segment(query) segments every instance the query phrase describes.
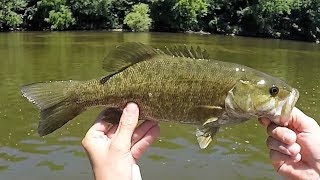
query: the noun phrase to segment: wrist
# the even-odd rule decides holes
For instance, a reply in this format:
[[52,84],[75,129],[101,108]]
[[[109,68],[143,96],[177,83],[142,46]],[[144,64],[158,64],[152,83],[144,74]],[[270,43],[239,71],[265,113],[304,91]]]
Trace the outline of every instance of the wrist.
[[129,170],[124,167],[116,167],[116,165],[114,164],[107,164],[102,166],[100,166],[102,165],[93,167],[93,169],[95,180],[133,180],[131,172],[132,172],[130,168]]
[[132,164],[132,180],[142,180],[140,169],[138,165],[136,164]]

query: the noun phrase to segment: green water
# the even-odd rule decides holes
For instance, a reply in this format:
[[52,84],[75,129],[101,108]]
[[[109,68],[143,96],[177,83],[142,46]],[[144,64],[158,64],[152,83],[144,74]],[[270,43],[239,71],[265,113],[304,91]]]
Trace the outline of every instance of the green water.
[[[37,33],[0,33],[0,180],[11,179],[38,180],[46,178],[48,180],[92,179],[92,172],[87,158],[80,144],[82,138],[92,123],[101,108],[90,109],[54,133],[43,138],[39,137],[36,132],[38,121],[38,110],[20,95],[19,87],[24,84],[35,82],[53,80],[84,80],[103,76],[104,72],[101,67],[101,61],[110,48],[121,42],[136,41],[154,45],[179,44],[198,45],[207,49],[210,55],[215,59],[240,63],[266,72],[283,79],[299,89],[301,95],[297,106],[311,116],[319,120],[320,100],[320,46],[310,43],[300,42],[224,36],[152,33],[121,33],[99,32],[70,32],[52,33],[41,32]],[[161,135],[159,139],[139,161],[144,179],[160,180],[167,179],[259,179],[280,179],[272,167],[268,158],[269,154],[265,145],[266,133],[256,120],[251,120],[246,123],[222,129],[218,135],[216,145],[204,150],[199,150],[194,134],[196,127],[166,123],[161,123]]]

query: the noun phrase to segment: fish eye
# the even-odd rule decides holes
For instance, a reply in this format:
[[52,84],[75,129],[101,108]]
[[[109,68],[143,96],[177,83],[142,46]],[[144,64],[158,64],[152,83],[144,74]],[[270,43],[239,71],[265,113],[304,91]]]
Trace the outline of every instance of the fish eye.
[[269,91],[272,96],[276,96],[279,92],[279,88],[275,86],[272,86]]

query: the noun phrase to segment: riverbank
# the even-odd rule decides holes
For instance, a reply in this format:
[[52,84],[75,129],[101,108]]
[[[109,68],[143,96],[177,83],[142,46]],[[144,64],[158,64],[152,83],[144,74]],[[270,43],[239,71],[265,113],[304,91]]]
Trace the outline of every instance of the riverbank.
[[77,1],[73,0],[36,0],[32,1],[22,0],[8,0],[0,4],[0,31],[16,30],[15,29],[32,31],[53,30],[97,30],[120,29],[130,29],[136,31],[169,32],[183,32],[203,34],[217,34],[284,39],[314,42],[320,42],[320,3],[316,0],[310,0],[306,1],[298,0],[293,1],[281,0],[276,1],[270,0],[257,1],[211,0],[193,0],[187,1],[183,0],[161,1],[163,0],[148,1],[144,4],[137,0],[130,0],[126,1],[118,0],[81,0]]
[[[284,38],[279,36],[278,37],[274,37],[259,35],[252,33],[240,33],[242,34],[230,33],[223,34],[221,33],[212,33],[205,31],[199,30],[201,31],[194,31],[190,30],[186,31],[172,31],[168,32],[162,31],[154,31],[150,30],[149,32],[168,33],[176,33],[187,34],[206,35],[220,35],[231,36],[250,37],[260,38],[273,39],[291,40],[296,41],[301,41],[313,43],[320,44],[320,39],[316,39],[311,41],[310,40],[306,40],[302,38],[288,37]],[[89,31],[114,32],[132,32],[132,30],[128,29],[124,29],[119,28],[115,29],[109,29],[85,30],[63,30],[66,32],[85,31]],[[16,29],[11,29],[7,31],[2,31],[3,32],[33,32],[35,31],[18,28]],[[55,31],[49,29],[40,31],[38,32],[64,32],[62,31]]]

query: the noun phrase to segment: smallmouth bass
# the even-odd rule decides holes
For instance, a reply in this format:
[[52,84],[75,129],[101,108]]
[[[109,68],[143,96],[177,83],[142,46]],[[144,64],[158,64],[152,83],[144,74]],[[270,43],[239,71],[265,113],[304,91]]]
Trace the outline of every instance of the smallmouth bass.
[[140,120],[171,121],[198,125],[196,135],[200,148],[206,148],[218,131],[219,127],[243,122],[253,117],[268,117],[276,123],[281,116],[289,116],[299,97],[299,91],[279,79],[246,66],[233,63],[214,60],[210,59],[206,51],[200,48],[181,46],[173,46],[160,49],[140,43],[125,43],[113,48],[103,62],[103,66],[108,75],[99,79],[84,81],[62,81],[35,83],[21,87],[21,94],[40,109],[40,119],[37,133],[41,136],[49,134],[58,129],[89,107],[96,106],[106,106],[105,117],[106,121],[114,124],[118,123],[123,109],[128,102],[136,102],[140,109]]

